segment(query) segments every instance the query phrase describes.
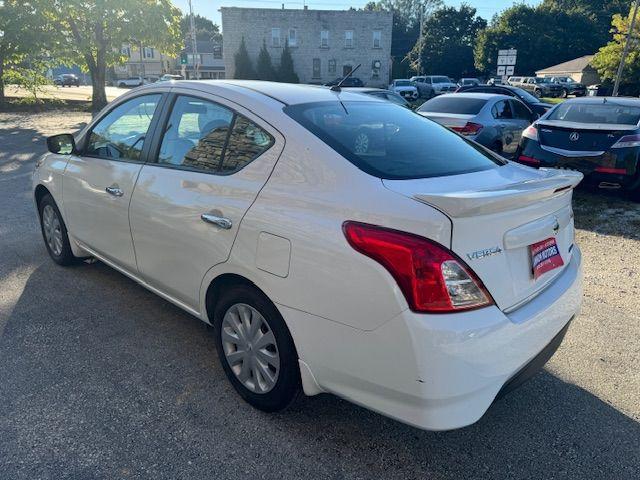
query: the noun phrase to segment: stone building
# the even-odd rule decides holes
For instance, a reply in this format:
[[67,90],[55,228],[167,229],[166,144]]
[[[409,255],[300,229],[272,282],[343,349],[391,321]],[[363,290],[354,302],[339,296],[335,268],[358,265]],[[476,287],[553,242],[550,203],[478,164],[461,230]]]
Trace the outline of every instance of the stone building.
[[388,86],[391,68],[391,42],[393,14],[389,12],[312,10],[306,9],[277,9],[221,7],[223,37],[223,56],[227,78],[234,78],[235,67],[234,58],[243,37],[254,66],[264,40],[275,67],[279,64],[282,50],[286,41],[290,45],[295,70],[301,83],[322,84],[344,75],[357,65],[362,65],[354,75],[359,78],[368,86]]

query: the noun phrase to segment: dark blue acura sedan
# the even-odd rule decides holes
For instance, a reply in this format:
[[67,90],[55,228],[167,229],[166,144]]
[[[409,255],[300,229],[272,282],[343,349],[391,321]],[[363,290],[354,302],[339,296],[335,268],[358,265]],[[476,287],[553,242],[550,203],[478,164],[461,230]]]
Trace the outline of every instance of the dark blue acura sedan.
[[640,171],[639,167],[640,145],[640,99],[616,97],[586,97],[568,100],[556,106],[536,121],[523,132],[515,159],[520,163],[536,167],[547,167],[577,170],[585,174],[585,182],[594,184],[601,188],[622,188],[633,192],[634,196],[640,193]]

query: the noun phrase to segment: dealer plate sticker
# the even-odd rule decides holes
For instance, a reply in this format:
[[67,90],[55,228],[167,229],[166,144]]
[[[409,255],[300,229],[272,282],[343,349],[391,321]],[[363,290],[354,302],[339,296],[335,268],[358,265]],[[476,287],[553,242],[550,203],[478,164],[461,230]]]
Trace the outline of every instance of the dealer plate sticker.
[[552,237],[530,245],[532,264],[532,271],[534,279],[537,279],[545,273],[562,266],[564,263],[560,254],[555,238]]

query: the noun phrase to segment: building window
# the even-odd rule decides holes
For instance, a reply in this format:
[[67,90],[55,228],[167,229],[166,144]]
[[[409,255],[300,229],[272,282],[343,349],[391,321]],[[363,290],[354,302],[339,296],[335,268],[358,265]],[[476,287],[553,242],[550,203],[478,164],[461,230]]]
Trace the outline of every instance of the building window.
[[144,58],[149,58],[153,59],[154,57],[154,49],[150,47],[144,47],[143,52]]
[[336,60],[334,59],[330,59],[328,62],[328,73],[333,74],[337,73],[336,72]]
[[271,33],[271,43],[272,47],[280,47],[281,45],[280,30],[279,28],[272,28]]
[[381,48],[381,31],[379,30],[374,30],[373,33],[373,48],[377,49]]
[[123,46],[121,49],[121,54],[129,58],[131,57],[131,53],[130,48],[129,46]]
[[314,58],[313,61],[313,78],[317,79],[321,77],[321,60],[318,58]]
[[213,58],[216,59],[221,59],[222,57],[222,47],[219,45],[215,45],[213,48]]
[[294,47],[298,46],[297,45],[297,33],[296,29],[292,28],[289,29],[288,38],[288,42],[289,46]]
[[354,34],[353,30],[346,30],[345,33],[345,48],[353,48],[353,40]]
[[329,31],[327,30],[323,30],[321,31],[320,40],[320,44],[321,48],[328,48],[329,46]]

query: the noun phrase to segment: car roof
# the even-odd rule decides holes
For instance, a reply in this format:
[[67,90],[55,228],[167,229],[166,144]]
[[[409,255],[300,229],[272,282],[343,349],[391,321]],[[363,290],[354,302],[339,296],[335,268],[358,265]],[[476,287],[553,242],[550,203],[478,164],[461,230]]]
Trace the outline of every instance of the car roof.
[[513,99],[514,97],[509,96],[500,94],[488,93],[472,92],[468,92],[463,92],[447,94],[440,95],[434,98],[457,98],[462,97],[467,98],[486,99],[484,100],[497,99]]
[[[338,96],[341,101],[353,101],[357,102],[376,101],[385,101],[360,95],[351,88],[345,88],[337,92],[332,90],[328,87],[316,85],[295,84],[248,80],[178,80],[171,83],[172,88],[184,87],[214,94],[222,94],[225,90],[233,97],[247,101],[260,101],[264,102],[269,99],[275,100],[283,104],[287,105],[338,100]],[[143,89],[150,90],[154,86],[150,85]]]
[[630,97],[594,97],[586,96],[584,97],[578,97],[567,100],[563,103],[567,103],[592,104],[601,104],[610,102],[610,103],[619,105],[628,106],[640,107],[640,98]]

